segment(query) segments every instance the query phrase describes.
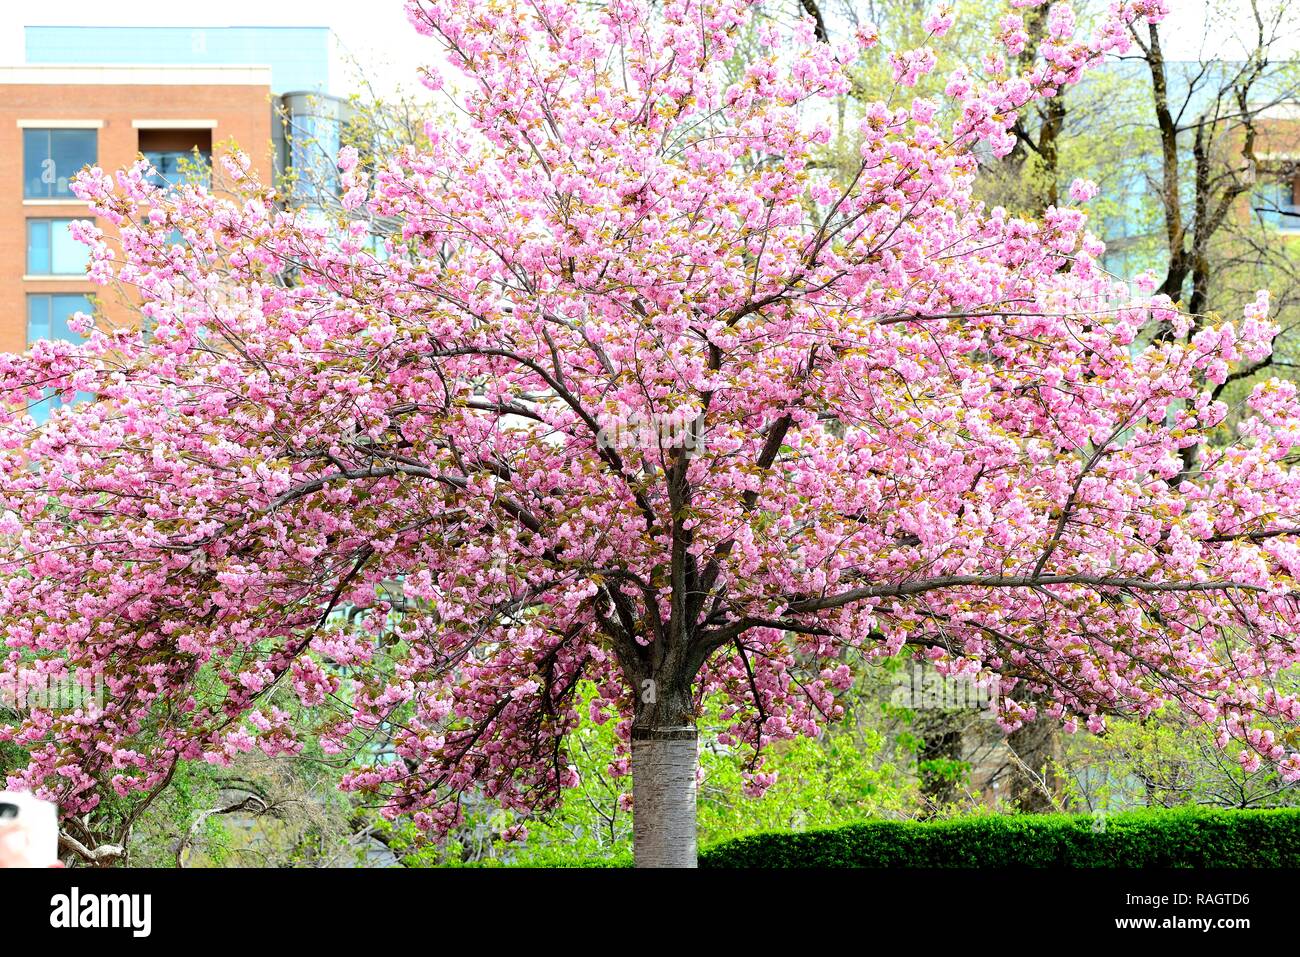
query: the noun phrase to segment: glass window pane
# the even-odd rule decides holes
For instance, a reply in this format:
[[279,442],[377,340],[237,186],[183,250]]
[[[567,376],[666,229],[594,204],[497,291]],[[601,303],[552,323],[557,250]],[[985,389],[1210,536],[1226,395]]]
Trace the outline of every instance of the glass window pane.
[[93,165],[97,158],[97,131],[93,129],[24,129],[24,198],[74,198],[69,185],[72,178],[86,165]]
[[1297,208],[1295,201],[1294,184],[1289,181],[1272,180],[1256,184],[1252,191],[1251,204],[1262,224],[1276,228],[1300,228],[1300,218],[1296,217]]
[[[43,294],[28,296],[28,345],[39,339],[63,339],[81,343],[85,338],[68,328],[68,320],[77,312],[93,313],[89,296],[78,294]],[[28,412],[38,425],[48,420],[52,408],[64,404],[54,390],[46,389],[44,398],[28,406]],[[78,392],[73,399],[73,403],[94,400],[94,393]]]
[[68,328],[68,320],[77,312],[91,313],[92,311],[88,297],[83,295],[54,295],[51,310],[51,338],[81,343],[84,337]]
[[164,188],[190,182],[206,186],[209,181],[208,173],[211,161],[210,151],[202,150],[181,151],[177,150],[146,150],[142,154],[155,171],[149,178],[152,183]]
[[28,297],[28,341],[29,345],[40,339],[49,338],[50,320],[50,295],[33,295]]
[[51,224],[49,220],[29,219],[27,223],[27,257],[26,274],[31,275],[48,275],[52,272],[51,251]]
[[81,343],[84,337],[68,328],[68,320],[77,312],[94,313],[89,297],[82,294],[43,294],[28,296],[28,339],[29,345],[39,339],[64,340]]
[[49,157],[49,131],[42,129],[25,129],[23,132],[24,198],[40,198],[49,196],[49,186],[44,181],[43,175],[46,169],[46,161]]
[[73,220],[56,220],[51,222],[51,256],[53,272],[60,275],[79,275],[84,274],[89,263],[90,248],[72,238],[69,227]]
[[50,131],[51,144],[50,153],[53,163],[52,171],[55,181],[50,185],[52,196],[60,198],[74,198],[69,184],[72,178],[84,167],[96,163],[97,131],[80,129],[56,129]]
[[290,164],[294,174],[294,191],[299,201],[311,206],[320,206],[328,195],[341,193],[336,157],[342,142],[342,126],[338,120],[308,112],[297,112],[290,118]]

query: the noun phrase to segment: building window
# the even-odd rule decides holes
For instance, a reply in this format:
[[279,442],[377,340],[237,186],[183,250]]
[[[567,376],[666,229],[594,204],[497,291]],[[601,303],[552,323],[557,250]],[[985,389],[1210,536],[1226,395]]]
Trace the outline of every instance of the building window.
[[76,199],[70,188],[71,179],[85,166],[95,164],[97,160],[97,129],[25,129],[23,133],[24,165],[24,199]]
[[171,188],[186,182],[206,186],[210,178],[212,132],[207,129],[190,130],[184,129],[141,129],[139,135],[139,151],[154,169],[149,180],[161,188]]
[[80,276],[85,274],[89,261],[90,248],[72,238],[69,228],[74,219],[27,219],[27,257],[26,274],[36,276]]
[[1284,230],[1300,230],[1300,174],[1287,177],[1280,177],[1263,180],[1256,184],[1251,194],[1251,205],[1257,218],[1263,225]]
[[148,151],[143,154],[155,171],[149,178],[154,184],[164,188],[168,188],[188,182],[204,186],[209,184],[210,154],[178,151]]
[[[80,343],[85,340],[67,326],[69,321],[76,312],[93,313],[93,307],[89,297],[82,294],[42,294],[28,296],[28,345],[40,339],[55,339]],[[46,422],[53,407],[64,404],[54,390],[46,390],[44,398],[29,406],[28,412],[38,424]],[[78,392],[73,402],[90,400],[94,398],[92,393]]]
[[81,342],[84,338],[68,328],[68,322],[76,312],[93,313],[93,308],[89,296],[82,294],[36,294],[28,296],[28,345],[40,339],[49,339]]

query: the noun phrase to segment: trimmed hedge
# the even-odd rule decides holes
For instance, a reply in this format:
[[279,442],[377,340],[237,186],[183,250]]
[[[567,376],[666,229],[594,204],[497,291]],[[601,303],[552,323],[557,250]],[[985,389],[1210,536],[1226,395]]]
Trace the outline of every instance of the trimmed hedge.
[[1012,867],[1114,868],[1255,868],[1300,867],[1300,808],[1237,811],[1196,809],[1146,810],[1107,816],[1102,829],[1087,815],[988,815],[930,822],[872,822],[804,832],[759,834],[722,842],[700,852],[700,867],[718,868],[875,867],[881,868]]

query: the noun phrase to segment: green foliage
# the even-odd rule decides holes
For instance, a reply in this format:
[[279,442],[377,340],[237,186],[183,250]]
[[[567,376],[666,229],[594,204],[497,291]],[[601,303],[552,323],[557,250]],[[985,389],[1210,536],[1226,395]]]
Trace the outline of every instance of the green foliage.
[[204,820],[195,826],[203,809],[219,803],[221,790],[216,768],[204,762],[179,762],[169,785],[140,816],[137,826],[131,831],[129,863],[137,867],[175,867],[187,838],[194,843],[206,842],[210,849],[209,858],[213,866],[223,866],[226,861],[218,829],[219,821],[215,817]]
[[19,769],[26,765],[29,760],[28,751],[11,742],[0,741],[0,781],[10,773]]
[[1146,719],[1112,719],[1103,737],[1079,736],[1062,770],[1071,780],[1069,804],[1086,810],[1123,808],[1137,806],[1170,807],[1193,805],[1246,809],[1300,804],[1300,789],[1284,780],[1267,762],[1252,772],[1245,771],[1237,760],[1237,750],[1222,750],[1215,743],[1216,727],[1190,724],[1177,708],[1168,705]]
[[990,815],[931,822],[870,822],[801,833],[774,833],[738,838],[706,849],[700,856],[700,867],[983,867],[1162,867],[1195,868],[1300,866],[1300,810],[1227,811],[1184,808],[1170,811],[1147,810],[1103,817],[1060,815]]
[[857,713],[827,727],[818,739],[798,739],[773,747],[764,767],[778,774],[777,782],[759,799],[744,795],[742,776],[747,763],[741,755],[704,747],[700,756],[704,775],[699,794],[698,827],[702,845],[753,831],[828,827],[856,821],[868,816],[905,814],[915,802],[914,783],[904,768],[909,757],[904,749],[892,745],[877,725],[878,711],[863,701]]
[[[880,729],[880,707],[863,696],[856,711],[828,727],[819,739],[800,739],[773,745],[763,768],[778,773],[777,782],[760,798],[745,795],[744,778],[751,754],[716,745],[716,732],[723,724],[715,709],[707,706],[700,722],[702,779],[699,790],[698,828],[701,845],[756,831],[837,826],[875,815],[904,816],[916,803],[909,750],[895,746]],[[632,816],[619,800],[631,789],[631,778],[610,773],[620,757],[613,721],[598,724],[585,718],[568,739],[569,759],[579,773],[580,785],[564,793],[552,813],[522,820],[486,801],[466,807],[466,824],[441,844],[427,843],[411,824],[401,821],[381,824],[383,841],[409,866],[515,866],[538,867],[613,866],[631,862]],[[528,833],[523,841],[506,841],[503,835],[522,822]],[[580,688],[580,710],[585,711],[594,688]]]

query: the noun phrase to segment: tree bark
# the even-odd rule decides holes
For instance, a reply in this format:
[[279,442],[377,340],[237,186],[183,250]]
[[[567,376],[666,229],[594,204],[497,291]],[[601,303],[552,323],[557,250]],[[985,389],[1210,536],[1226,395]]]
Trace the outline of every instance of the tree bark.
[[697,867],[696,777],[698,765],[698,741],[694,705],[689,683],[674,679],[680,671],[674,662],[656,679],[642,682],[632,727],[633,829],[634,856],[636,867]]
[[[1048,814],[1060,811],[1058,801],[1062,784],[1056,764],[1060,757],[1059,727],[1049,719],[1043,718],[1024,725],[1008,736],[1007,744],[1020,760],[1012,766],[1010,772],[1009,800],[1022,814]],[[1041,708],[1041,699],[1035,699]]]
[[965,753],[963,728],[964,716],[959,712],[944,710],[929,714],[917,729],[925,741],[917,754],[917,773],[926,806],[922,816],[930,817],[957,801],[962,793],[960,778],[954,774],[954,766],[961,762]]
[[679,867],[692,868],[697,866],[696,810],[696,776],[698,764],[698,741],[696,729],[691,727],[632,729],[632,761],[634,816],[634,857],[636,867]]

